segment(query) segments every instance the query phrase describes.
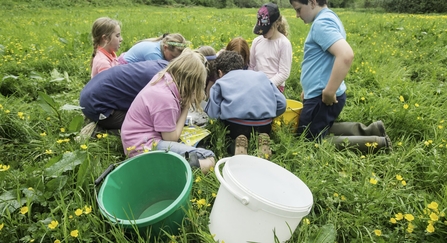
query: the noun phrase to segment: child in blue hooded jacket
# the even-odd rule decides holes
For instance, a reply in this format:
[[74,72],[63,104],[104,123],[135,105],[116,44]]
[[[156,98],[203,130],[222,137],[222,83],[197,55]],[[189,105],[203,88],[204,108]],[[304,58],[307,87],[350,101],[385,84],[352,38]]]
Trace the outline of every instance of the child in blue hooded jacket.
[[250,138],[253,130],[258,135],[258,155],[261,157],[268,157],[271,155],[269,134],[271,133],[271,124],[273,119],[285,112],[286,106],[286,100],[284,96],[269,79],[264,73],[251,70],[243,70],[244,66],[244,62],[242,56],[236,52],[232,51],[222,51],[215,60],[215,67],[219,78],[211,88],[208,102],[205,111],[211,118],[222,120],[229,131],[231,139],[235,139],[235,155],[240,154],[247,154],[248,144],[248,138]]

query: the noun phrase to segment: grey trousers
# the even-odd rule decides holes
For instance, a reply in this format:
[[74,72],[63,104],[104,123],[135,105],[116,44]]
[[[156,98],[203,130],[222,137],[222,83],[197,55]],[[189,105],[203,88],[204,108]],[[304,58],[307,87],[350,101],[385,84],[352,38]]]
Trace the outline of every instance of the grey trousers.
[[347,148],[360,151],[366,153],[373,153],[378,151],[382,148],[389,148],[391,144],[387,141],[387,137],[383,123],[381,121],[377,121],[367,126],[361,123],[355,122],[346,122],[334,123],[332,127],[329,130],[329,134],[332,136],[327,136],[326,138],[335,145],[337,149],[342,149]]

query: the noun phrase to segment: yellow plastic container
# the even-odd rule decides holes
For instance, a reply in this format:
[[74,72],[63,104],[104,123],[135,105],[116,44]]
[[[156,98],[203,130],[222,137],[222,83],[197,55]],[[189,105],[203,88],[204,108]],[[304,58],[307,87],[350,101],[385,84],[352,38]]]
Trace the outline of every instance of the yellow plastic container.
[[292,130],[292,132],[296,132],[296,131],[298,127],[299,119],[303,106],[302,102],[290,99],[286,99],[287,105],[287,107],[285,112],[281,115],[277,117],[273,120],[273,129],[277,131],[277,128],[285,125],[290,127]]

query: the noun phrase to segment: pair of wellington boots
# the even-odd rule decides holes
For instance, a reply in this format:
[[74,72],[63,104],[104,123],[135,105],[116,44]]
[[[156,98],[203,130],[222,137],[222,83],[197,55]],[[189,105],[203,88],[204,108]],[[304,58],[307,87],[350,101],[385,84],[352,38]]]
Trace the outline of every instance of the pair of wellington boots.
[[334,136],[328,137],[331,142],[335,145],[337,149],[342,149],[347,148],[360,151],[363,153],[374,153],[384,148],[386,152],[390,152],[392,149],[392,144],[390,139],[386,133],[384,125],[382,121],[372,122],[369,126],[356,122],[346,122],[334,123],[328,133]]
[[[271,155],[272,153],[270,147],[270,138],[268,134],[266,133],[260,133],[258,136],[258,157],[268,159]],[[235,155],[244,154],[248,154],[248,140],[246,136],[244,135],[240,135],[236,138],[235,143]]]

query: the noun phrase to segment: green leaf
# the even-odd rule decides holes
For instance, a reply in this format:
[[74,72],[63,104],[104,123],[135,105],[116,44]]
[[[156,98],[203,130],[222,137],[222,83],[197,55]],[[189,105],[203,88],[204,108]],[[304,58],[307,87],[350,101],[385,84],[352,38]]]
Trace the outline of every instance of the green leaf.
[[47,112],[47,113],[54,114],[59,117],[59,115],[57,109],[57,103],[48,95],[44,93],[39,91],[38,94],[39,97],[38,101],[43,110]]
[[80,131],[83,125],[84,121],[84,117],[81,115],[77,115],[79,116],[75,116],[71,121],[68,127],[69,132],[73,132]]
[[65,186],[68,180],[68,177],[64,175],[60,176],[57,176],[59,177],[52,179],[46,183],[46,190],[49,191],[57,193]]
[[56,107],[57,105],[52,98],[48,95],[40,91],[38,93],[40,99],[44,101],[48,104],[53,107]]
[[46,163],[45,168],[47,168],[53,165],[59,161],[59,159],[60,161],[63,155],[59,155],[54,157],[53,157]]
[[[14,191],[10,190],[11,191],[7,191],[0,195],[0,215],[4,215],[5,210],[7,210],[10,212],[12,212],[21,207],[22,203],[21,203],[17,200],[16,195]],[[24,203],[26,203],[26,202],[24,199]]]
[[336,242],[336,230],[334,225],[332,224],[327,224],[320,228],[316,235],[314,239],[309,242],[313,243],[331,243]]
[[74,110],[82,110],[82,107],[81,106],[66,104],[62,106],[61,105],[60,110],[65,110],[69,111]]
[[80,164],[84,161],[86,157],[86,153],[84,152],[76,151],[74,152],[69,152],[64,154],[61,160],[56,163],[53,165],[45,169],[45,176],[54,178],[60,176],[63,172],[71,170],[74,170],[76,166]]
[[81,164],[77,173],[77,181],[76,179],[77,188],[82,187],[86,178],[90,171],[90,161],[87,159],[85,159],[82,164]]

